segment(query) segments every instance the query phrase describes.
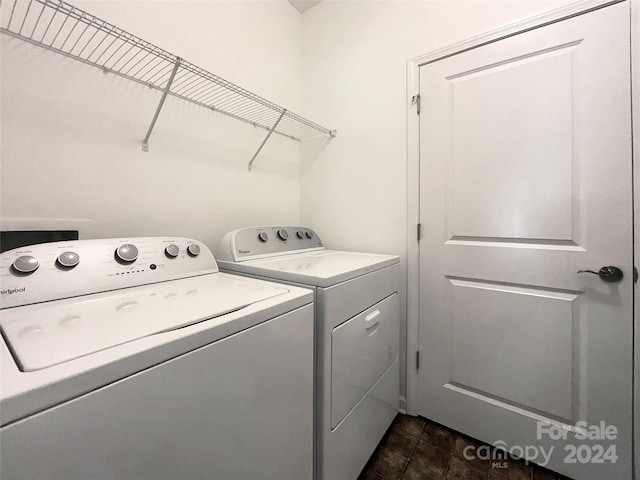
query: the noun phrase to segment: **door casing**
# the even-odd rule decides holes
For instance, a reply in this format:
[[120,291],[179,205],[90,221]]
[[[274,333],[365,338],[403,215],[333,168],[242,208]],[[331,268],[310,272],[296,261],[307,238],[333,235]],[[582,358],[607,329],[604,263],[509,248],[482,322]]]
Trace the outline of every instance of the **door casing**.
[[[429,53],[407,60],[407,96],[406,100],[407,122],[407,191],[408,195],[407,232],[407,327],[406,363],[407,367],[406,392],[406,413],[417,416],[419,409],[418,382],[418,369],[416,365],[416,353],[419,349],[420,299],[420,253],[417,226],[420,222],[420,180],[419,119],[413,97],[420,92],[419,69],[423,65],[531,30],[626,0],[584,0],[526,19]],[[634,79],[640,79],[640,1],[630,0],[631,25],[632,133],[633,190],[634,265],[640,253],[640,220],[637,215],[640,210],[640,177],[640,88]],[[634,292],[634,420],[634,478],[640,479],[640,393],[640,347],[640,320],[636,314],[636,305],[640,305],[640,294],[635,287]]]

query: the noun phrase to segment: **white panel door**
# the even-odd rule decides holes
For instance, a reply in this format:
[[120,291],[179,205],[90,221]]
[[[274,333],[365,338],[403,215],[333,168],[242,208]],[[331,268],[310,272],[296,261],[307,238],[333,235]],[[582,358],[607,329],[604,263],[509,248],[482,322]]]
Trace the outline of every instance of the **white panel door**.
[[[518,455],[524,449],[531,460],[577,479],[631,479],[632,303],[633,292],[629,5],[624,2],[519,34],[420,67],[420,215],[424,236],[420,244],[420,350],[422,359],[419,374],[420,414],[490,444],[501,442]],[[576,273],[583,269],[599,270],[603,266],[618,266],[625,275],[620,282],[607,282],[592,273]],[[611,426],[606,439],[584,440],[585,425],[603,425]],[[552,454],[547,464],[539,447]]]

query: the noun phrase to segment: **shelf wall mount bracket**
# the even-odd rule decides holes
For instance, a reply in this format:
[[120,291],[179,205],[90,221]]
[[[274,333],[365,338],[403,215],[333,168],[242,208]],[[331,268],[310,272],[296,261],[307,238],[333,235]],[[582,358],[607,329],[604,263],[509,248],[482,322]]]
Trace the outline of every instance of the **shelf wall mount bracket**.
[[[142,144],[143,151],[149,151],[149,140],[166,99],[167,95],[196,105],[264,130],[264,135],[273,133],[295,141],[311,140],[317,142],[321,136],[335,137],[335,130],[330,130],[288,110],[283,115],[283,107],[272,102],[110,23],[63,0],[0,0],[0,32],[71,59],[99,69],[106,74],[116,75],[158,91],[161,98]],[[273,124],[280,115],[281,119],[274,129]]]
[[142,142],[142,149],[144,152],[148,152],[149,148],[148,142],[157,120],[164,103],[172,85],[173,81],[180,66],[182,62],[182,58],[177,56],[171,73],[163,92],[150,125],[144,138]]
[[248,165],[248,171],[252,171],[252,164],[272,134],[286,113],[288,111],[284,108],[280,115],[274,124],[270,129],[267,134],[265,138],[254,155],[253,156]]

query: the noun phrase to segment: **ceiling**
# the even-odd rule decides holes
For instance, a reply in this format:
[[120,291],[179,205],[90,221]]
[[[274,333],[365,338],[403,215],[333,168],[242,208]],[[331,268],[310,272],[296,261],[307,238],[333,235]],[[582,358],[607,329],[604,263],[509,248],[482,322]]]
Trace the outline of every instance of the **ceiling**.
[[316,5],[320,3],[322,0],[288,0],[301,14],[305,12]]

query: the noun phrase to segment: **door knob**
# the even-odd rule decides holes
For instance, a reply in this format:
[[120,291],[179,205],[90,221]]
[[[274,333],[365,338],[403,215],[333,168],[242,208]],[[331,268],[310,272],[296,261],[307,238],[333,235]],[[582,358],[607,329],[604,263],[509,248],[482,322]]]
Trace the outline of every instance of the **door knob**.
[[599,276],[603,281],[610,282],[618,282],[622,280],[623,276],[623,272],[618,268],[614,266],[604,266],[597,272],[590,270],[580,270],[576,273],[591,273]]

